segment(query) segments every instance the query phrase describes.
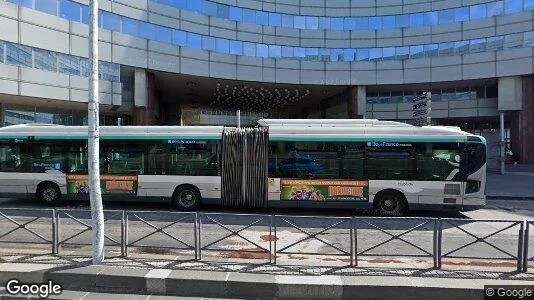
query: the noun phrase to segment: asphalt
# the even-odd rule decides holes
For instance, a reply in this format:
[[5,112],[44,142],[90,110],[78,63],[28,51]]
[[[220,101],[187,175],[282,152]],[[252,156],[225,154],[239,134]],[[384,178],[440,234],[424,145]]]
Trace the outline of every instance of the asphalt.
[[[191,297],[228,298],[295,299],[427,299],[431,297],[436,300],[441,299],[484,299],[484,285],[528,285],[534,282],[525,280],[435,278],[396,276],[348,276],[330,275],[316,276],[292,275],[253,274],[234,272],[221,272],[160,269],[140,269],[109,266],[46,266],[42,264],[6,264],[0,265],[0,281],[4,287],[7,281],[15,276],[22,282],[47,282],[51,279],[55,284],[60,284],[65,291],[63,295],[54,296],[49,299],[98,299],[101,293],[103,298],[124,299],[147,299],[149,295]],[[21,296],[10,298],[4,289],[2,299],[22,299]],[[88,293],[93,295],[87,298]]]
[[505,174],[487,173],[486,193],[487,199],[494,200],[496,199],[501,200],[534,200],[534,165],[508,165],[505,170]]

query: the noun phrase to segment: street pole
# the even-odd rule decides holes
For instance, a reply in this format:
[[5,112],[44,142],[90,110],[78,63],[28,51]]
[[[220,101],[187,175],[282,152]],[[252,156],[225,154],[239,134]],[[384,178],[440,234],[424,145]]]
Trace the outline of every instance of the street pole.
[[237,128],[241,128],[241,119],[240,110],[237,110],[237,114],[236,112],[237,118]]
[[505,141],[505,137],[504,118],[504,112],[500,112],[500,134],[501,138],[500,145],[500,173],[503,174],[505,173],[505,162],[506,156]]
[[98,49],[98,0],[90,0],[89,47],[90,73],[89,80],[88,119],[88,157],[89,179],[89,186],[93,236],[92,243],[93,249],[92,260],[94,265],[102,264],[104,257],[104,221],[100,182],[99,149],[99,78]]

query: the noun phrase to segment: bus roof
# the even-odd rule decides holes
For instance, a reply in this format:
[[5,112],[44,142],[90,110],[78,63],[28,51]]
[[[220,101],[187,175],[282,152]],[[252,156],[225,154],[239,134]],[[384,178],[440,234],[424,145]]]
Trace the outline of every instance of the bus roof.
[[[222,134],[224,130],[224,126],[100,126],[100,137],[103,139],[124,139],[135,140],[158,139],[209,139],[217,140],[222,138]],[[88,139],[88,126],[71,126],[40,124],[25,124],[23,125],[14,125],[0,128],[0,137],[17,138],[25,139],[32,136],[36,139]]]
[[359,126],[363,127],[372,126],[381,126],[410,127],[414,126],[409,124],[399,122],[389,121],[382,121],[375,119],[259,119],[258,124],[265,127],[280,126],[322,126],[326,127],[347,126]]

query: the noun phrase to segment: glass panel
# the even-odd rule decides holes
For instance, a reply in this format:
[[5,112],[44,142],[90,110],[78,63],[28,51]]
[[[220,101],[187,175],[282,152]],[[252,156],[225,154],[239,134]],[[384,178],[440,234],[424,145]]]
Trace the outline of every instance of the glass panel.
[[243,55],[243,46],[241,41],[230,41],[230,54],[239,55]]
[[[187,36],[186,32],[178,30],[173,30],[172,32],[173,38],[172,36],[173,44],[179,46],[183,46],[187,45]],[[123,25],[124,27],[124,24]]]
[[409,57],[410,51],[410,47],[408,46],[404,47],[397,47],[396,50],[396,58],[397,60],[401,60],[408,59]]
[[201,1],[197,0],[187,0],[187,9],[194,12],[201,12]]
[[293,28],[293,16],[291,15],[283,14],[282,17],[282,27],[286,27]]
[[99,65],[100,78],[104,80],[117,82],[119,81],[120,73],[120,67],[116,64],[111,63],[107,62],[100,62]]
[[448,42],[444,43],[440,43],[438,47],[438,52],[439,56],[450,56],[454,55],[454,42]]
[[60,0],[60,17],[73,21],[78,22],[82,21],[81,20],[81,8],[80,4],[71,1],[65,0]]
[[269,13],[269,25],[272,26],[276,27],[280,27],[282,22],[282,18],[280,14],[276,13]]
[[87,24],[89,24],[89,10],[88,6],[86,6],[82,5],[81,8],[82,19],[82,23]]
[[[80,58],[80,76],[85,77],[89,77],[90,75],[91,66],[90,65],[89,59],[84,58]],[[99,70],[101,70],[101,66],[99,62]],[[101,74],[99,72],[99,78],[101,78]]]
[[122,20],[122,33],[130,35],[137,37],[139,37],[139,22],[136,20],[128,18],[123,17]]
[[354,49],[344,49],[343,57],[343,61],[353,61],[355,60],[356,50]]
[[423,49],[425,53],[425,56],[430,57],[437,56],[438,54],[438,44],[431,44],[427,45],[425,45],[424,44]]
[[303,16],[295,16],[294,19],[294,26],[295,28],[304,29],[306,28],[306,18]]
[[499,15],[503,14],[504,10],[504,6],[503,1],[498,1],[496,2],[488,3],[487,6],[487,13],[488,17],[496,16]]
[[17,5],[22,6],[33,9],[33,0],[8,0],[6,1]]
[[156,29],[156,40],[160,42],[165,43],[171,44],[172,42],[172,31],[170,28],[159,26],[157,26]]
[[322,49],[317,49],[319,50],[318,52],[319,56],[318,60],[323,61],[330,61],[331,54],[330,53],[329,49],[321,48]]
[[156,34],[155,25],[147,23],[148,22],[140,22],[140,37],[150,40],[154,40],[156,36]]
[[410,15],[399,15],[397,16],[396,17],[396,27],[399,28],[409,27],[410,25]]
[[383,48],[383,59],[386,60],[390,60],[395,58],[395,48],[393,47],[389,47],[387,48]]
[[368,61],[370,56],[370,52],[369,49],[358,49],[357,52],[357,60],[360,61]]
[[475,5],[470,7],[470,19],[473,20],[482,19],[486,18],[486,6],[485,4],[481,4],[479,5]]
[[331,29],[336,31],[339,30],[339,31],[343,30],[344,24],[344,18],[331,18]]
[[218,4],[217,5],[217,17],[225,19],[229,19],[230,14],[229,11],[230,9],[228,5]]
[[470,47],[469,52],[472,53],[485,52],[486,50],[486,39],[476,39],[470,41]]
[[268,45],[262,44],[257,44],[256,56],[259,57],[268,57],[268,51],[269,53]]
[[286,46],[282,46],[282,57],[293,57],[293,47]]
[[423,25],[426,26],[434,26],[438,24],[438,12],[428,12],[423,14]]
[[249,9],[242,9],[243,17],[243,21],[249,23],[255,23],[256,19],[256,16],[254,11]]
[[216,49],[216,42],[214,37],[208,36],[202,36],[202,49],[206,50],[213,51]]
[[35,1],[35,9],[49,14],[56,15],[57,15],[57,1],[55,0],[37,0],[39,1]]
[[407,180],[413,179],[415,173],[414,158],[412,154],[412,147],[410,143],[408,147],[382,147],[378,146],[366,147],[366,159],[364,163],[365,177],[371,179],[392,180],[405,178]]
[[237,21],[243,21],[242,8],[231,6],[230,5],[229,12],[229,16],[230,20]]
[[201,11],[205,14],[211,16],[216,16],[217,14],[217,5],[214,3],[210,1],[202,1],[201,4]]
[[410,58],[420,58],[424,56],[424,49],[422,45],[417,45],[419,46],[410,46]]
[[410,15],[410,21],[411,27],[420,27],[424,26],[423,18],[423,14],[421,13],[417,13],[419,14],[414,14]]
[[369,20],[369,25],[370,29],[381,29],[382,27],[382,18],[380,17],[370,17]]
[[4,63],[4,53],[5,43],[2,41],[0,41],[0,63]]
[[467,41],[457,41],[459,42],[455,42],[455,55],[462,55],[469,52],[469,42]]
[[493,51],[502,50],[504,46],[504,37],[500,36],[501,37],[492,37],[485,39],[487,40],[487,44],[486,47],[487,51]]
[[229,40],[220,38],[217,38],[216,41],[216,51],[220,53],[229,53]]
[[331,61],[342,61],[343,59],[343,49],[332,49],[331,52]]
[[252,56],[252,57],[256,56],[256,46],[254,43],[244,42],[243,45],[243,51],[245,56]]
[[263,25],[269,25],[269,13],[261,11],[257,11],[256,14],[256,24]]
[[369,54],[369,60],[381,60],[382,56],[382,48],[371,48]]
[[356,28],[356,19],[354,18],[344,18],[344,30],[348,31],[357,29]]
[[443,10],[439,11],[438,17],[439,19],[439,24],[446,24],[453,23],[454,21],[454,11],[453,9],[449,9],[447,10]]
[[504,0],[504,6],[505,14],[512,14],[516,13],[521,12],[522,8],[522,0]]
[[281,46],[273,45],[269,45],[269,57],[280,58],[281,56]]
[[34,67],[38,69],[55,72],[57,72],[57,54],[53,52],[39,49],[34,49],[35,60],[34,61]]
[[191,33],[187,33],[187,45],[189,48],[200,49],[201,49],[201,36],[197,34]]
[[534,0],[524,0],[524,9],[525,11],[532,10],[534,9]]
[[524,47],[530,47],[534,46],[534,32],[530,31],[532,32],[525,32],[524,35],[523,43]]
[[319,21],[318,28],[319,29],[329,30],[330,28],[330,18],[326,17],[319,17]]
[[469,20],[469,8],[467,7],[459,7],[461,8],[456,8],[454,12],[456,22],[467,21]]
[[318,17],[312,17],[308,16],[307,18],[306,16],[306,29],[318,29]]
[[294,57],[300,57],[302,58],[306,56],[306,52],[304,48],[298,47],[294,47]]
[[62,73],[70,75],[75,75],[79,76],[80,74],[80,59],[81,58],[63,54],[59,54],[58,57],[59,72]]
[[395,28],[395,16],[386,16],[382,18],[382,28],[386,29],[390,29]]
[[355,18],[355,22],[356,30],[368,30],[369,28],[369,18],[365,17],[357,17],[359,18]]
[[523,35],[522,33],[519,33],[515,34],[510,34],[505,36],[504,45],[505,48],[515,48],[522,47],[523,45]]
[[29,67],[32,67],[32,49],[29,47],[10,43],[6,43],[6,63],[11,64]]
[[458,175],[454,175],[456,170],[459,170],[454,166],[460,163],[460,150],[456,144],[440,143],[418,143],[416,147],[417,169],[418,169],[417,176],[417,180],[431,181],[458,180]]

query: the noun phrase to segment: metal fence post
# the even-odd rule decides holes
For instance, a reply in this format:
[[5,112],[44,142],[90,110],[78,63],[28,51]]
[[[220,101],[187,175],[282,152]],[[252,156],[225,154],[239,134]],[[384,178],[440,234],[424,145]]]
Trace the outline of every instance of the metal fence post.
[[57,255],[58,253],[58,245],[57,226],[58,228],[56,211],[54,208],[52,211],[52,253],[53,255]]
[[202,218],[202,214],[199,214],[198,221],[198,260],[202,260],[202,240],[201,236]]
[[522,267],[523,259],[523,250],[524,244],[523,246],[524,236],[524,221],[521,221],[520,226],[518,242],[518,246],[517,265],[517,271],[520,272],[523,270],[523,265]]
[[[269,234],[269,264],[272,264],[273,262],[273,255],[272,250],[273,238],[276,242],[277,237],[275,233],[274,238],[273,237],[272,231],[273,221],[273,215],[270,215]],[[276,257],[276,254],[275,255]]]
[[524,240],[523,245],[524,243],[523,258],[522,272],[527,272],[528,270],[528,262],[529,256],[528,258],[529,242],[529,235],[530,221],[526,221],[526,227],[524,235]]
[[437,241],[437,268],[440,269],[442,268],[442,226],[443,226],[441,217],[440,219],[439,217],[437,221],[438,222]]
[[276,238],[274,240],[274,264],[278,263],[277,262],[277,239],[278,235],[277,228],[277,220],[275,215],[274,218],[274,234]]
[[356,219],[357,218],[353,217],[353,222],[352,227],[353,225],[354,243],[354,266],[358,266],[358,235],[356,225]]
[[195,212],[193,225],[194,229],[194,238],[195,256],[195,260],[198,260],[198,234],[197,230],[198,220],[198,212]]
[[351,217],[350,222],[350,265],[353,266],[354,266],[354,241],[355,239],[353,235],[354,231],[354,217]]
[[438,219],[434,219],[433,239],[433,254],[434,268],[438,268],[438,255],[439,257],[438,248]]
[[125,212],[126,211],[122,210],[121,219],[121,255],[122,257],[126,257],[126,250],[125,245],[126,247],[125,238],[125,230],[126,232],[125,225]]
[[130,214],[126,213],[124,223],[124,243],[123,241],[124,247],[124,257],[128,257],[128,245],[129,241],[128,236],[128,231],[129,215]]

